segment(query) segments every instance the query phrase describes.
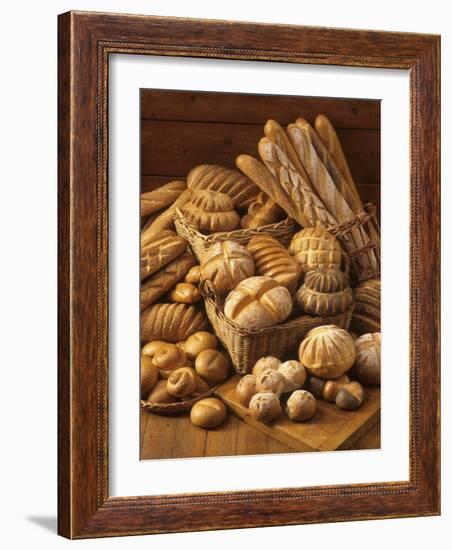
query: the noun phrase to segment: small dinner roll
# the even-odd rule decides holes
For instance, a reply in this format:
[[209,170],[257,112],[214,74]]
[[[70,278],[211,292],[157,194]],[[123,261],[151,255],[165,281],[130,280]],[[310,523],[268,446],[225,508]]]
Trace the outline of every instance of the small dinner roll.
[[252,374],[257,376],[263,371],[268,369],[273,370],[278,370],[282,363],[278,358],[271,356],[266,356],[259,359],[255,364],[252,370]]
[[152,360],[154,364],[158,369],[160,374],[163,378],[167,378],[172,371],[180,367],[189,366],[189,362],[183,349],[175,344],[168,343],[158,349],[154,355]]
[[152,359],[146,356],[142,356],[141,358],[140,381],[141,395],[148,394],[155,385],[157,381],[158,377],[158,371],[156,367],[152,362]]
[[203,351],[196,357],[195,364],[195,368],[198,375],[204,380],[210,384],[216,384],[224,380],[228,377],[229,369],[229,362],[224,354],[214,349],[208,349]]
[[273,393],[256,393],[251,399],[249,405],[249,415],[256,420],[264,422],[271,422],[280,416],[281,412],[281,408],[279,399],[277,395]]
[[199,301],[201,297],[201,294],[198,288],[194,285],[190,283],[183,282],[181,283],[177,283],[170,293],[169,297],[172,302],[189,304],[193,304]]
[[284,379],[283,393],[291,392],[296,390],[302,387],[306,380],[307,376],[307,372],[301,363],[295,360],[289,360],[283,363],[282,363],[278,370],[278,372],[282,374]]
[[242,404],[246,407],[248,407],[250,401],[253,396],[257,393],[256,382],[256,378],[253,374],[249,374],[242,377],[237,384],[236,389],[237,396],[241,404]]
[[184,345],[184,349],[188,357],[193,360],[196,358],[199,353],[207,349],[217,349],[218,341],[215,335],[208,332],[201,331],[193,334],[186,340]]
[[263,371],[257,376],[256,381],[256,388],[258,392],[263,393],[268,392],[276,394],[279,398],[282,393],[285,381],[283,375],[279,371],[267,369]]
[[200,281],[200,265],[196,265],[189,270],[184,279],[185,282],[190,283],[194,285],[198,285]]
[[198,384],[197,375],[193,369],[189,367],[180,367],[171,372],[167,380],[167,386],[166,386],[168,393],[176,397],[184,397],[192,393],[196,390]]
[[308,420],[313,417],[317,409],[317,403],[315,397],[310,393],[304,390],[297,390],[292,393],[287,401],[286,408],[286,412],[289,418],[294,421],[300,422]]
[[167,343],[163,341],[157,340],[156,341],[152,341],[148,343],[142,348],[141,353],[142,356],[146,356],[151,358],[154,357],[155,353],[161,349],[162,347],[167,345]]
[[214,428],[223,423],[227,415],[227,411],[225,406],[222,401],[216,398],[205,398],[197,402],[192,408],[190,414],[190,419],[193,424],[200,427],[209,429]]

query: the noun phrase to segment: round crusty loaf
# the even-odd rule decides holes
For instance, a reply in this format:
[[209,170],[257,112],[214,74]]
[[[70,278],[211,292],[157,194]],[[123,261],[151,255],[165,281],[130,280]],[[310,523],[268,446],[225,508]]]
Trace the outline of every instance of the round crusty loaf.
[[355,360],[355,345],[353,339],[347,331],[335,325],[324,325],[313,329],[309,331],[299,346],[299,359],[302,365],[306,367],[313,376],[329,379],[333,379],[339,377],[351,368]]
[[234,205],[232,199],[226,194],[208,190],[201,190],[196,192],[190,201],[182,207],[181,211],[188,221],[201,231],[206,232],[232,231],[238,227],[240,223],[240,217],[234,209]]
[[380,298],[381,284],[379,278],[373,278],[359,284],[354,290],[355,300],[355,306],[352,319],[351,328],[357,335],[368,333],[380,332]]
[[191,305],[171,303],[173,304],[154,304],[142,312],[141,317],[141,340],[146,342],[154,340],[162,340],[166,342],[175,343],[186,339],[191,335],[199,331],[206,330],[208,326],[207,319],[203,311]]
[[275,280],[268,277],[251,277],[241,282],[234,290],[230,292],[226,299],[224,307],[224,312],[225,316],[233,321],[239,326],[250,329],[260,329],[278,324],[284,322],[291,314],[293,305],[291,296],[287,288],[280,285]]
[[323,315],[335,315],[343,312],[353,304],[354,300],[353,294],[346,276],[342,271],[335,269],[317,269],[309,272],[305,275],[304,283],[296,293],[295,300],[300,309],[308,314],[320,316]]
[[260,190],[248,177],[236,170],[225,168],[221,166],[204,164],[197,166],[191,170],[187,177],[187,187],[194,191],[203,189],[207,189],[227,194],[233,201],[236,208],[247,208],[256,198]]
[[288,289],[291,294],[295,292],[300,275],[300,266],[290,255],[286,249],[275,239],[269,236],[259,235],[254,237],[248,242],[247,249],[251,254],[255,263],[256,269],[256,274],[273,278],[280,284]]
[[210,279],[219,293],[225,294],[233,289],[243,280],[254,275],[255,267],[252,257],[245,247],[234,241],[215,242],[206,252],[203,257],[201,263],[201,279]]
[[332,268],[339,269],[341,264],[342,252],[341,245],[334,236],[325,229],[321,227],[316,227],[312,228],[306,228],[300,231],[293,236],[289,247],[289,252],[300,265],[303,274],[314,269],[325,269]]
[[381,362],[380,358],[381,350],[381,337],[380,332],[365,334],[356,339],[355,343],[356,351],[356,360],[354,365],[350,372],[360,383],[371,385],[380,385],[381,367]]

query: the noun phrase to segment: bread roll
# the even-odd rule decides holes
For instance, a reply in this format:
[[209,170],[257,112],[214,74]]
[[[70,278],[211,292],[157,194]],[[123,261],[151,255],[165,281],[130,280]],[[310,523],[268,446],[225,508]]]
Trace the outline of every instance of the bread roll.
[[267,369],[261,372],[256,378],[256,388],[259,393],[264,393],[268,392],[273,393],[280,397],[283,391],[284,383],[284,377],[279,371]]
[[210,280],[220,294],[225,294],[232,290],[243,280],[254,275],[255,266],[251,255],[245,247],[233,241],[226,240],[221,242],[216,242],[207,250],[202,259],[201,264],[201,278]]
[[183,349],[171,343],[167,343],[160,347],[155,353],[152,359],[153,364],[155,365],[163,378],[167,378],[172,371],[181,367],[189,365],[189,362]]
[[373,333],[371,334],[365,334],[356,339],[355,343],[356,351],[356,358],[355,363],[350,371],[352,376],[362,383],[375,386],[380,386],[381,366],[380,357],[381,337],[380,333]]
[[167,342],[157,340],[149,342],[145,345],[144,345],[141,351],[141,355],[153,358],[156,353],[163,347],[167,345]]
[[321,227],[304,228],[294,235],[289,246],[289,252],[293,256],[295,261],[301,266],[301,270],[303,275],[314,269],[340,269],[342,258],[342,249],[338,240],[330,233],[325,229]]
[[287,288],[291,294],[295,293],[300,275],[300,267],[292,258],[286,249],[275,239],[269,236],[261,235],[263,236],[255,236],[248,242],[247,249],[251,254],[254,261],[256,274],[262,276],[271,277],[281,285]]
[[228,377],[229,367],[229,362],[224,354],[214,349],[206,349],[198,354],[195,361],[195,368],[198,375],[209,384],[216,384],[224,380]]
[[247,208],[256,197],[259,191],[256,185],[247,177],[235,170],[228,169],[221,166],[213,165],[199,165],[191,170],[187,177],[187,187],[194,191],[206,189],[227,194],[233,201],[235,208]]
[[188,271],[196,262],[192,254],[187,253],[183,253],[146,280],[142,282],[140,292],[140,305],[142,310],[154,303],[186,275]]
[[167,380],[167,389],[168,393],[176,397],[180,397],[181,398],[187,396],[195,391],[198,385],[196,373],[191,367],[182,367],[176,369],[171,372]]
[[204,311],[191,305],[181,304],[154,304],[142,311],[141,318],[141,340],[145,342],[155,340],[161,340],[168,342],[175,343],[186,339],[193,334],[208,328],[208,323]]
[[186,275],[184,281],[196,285],[198,285],[200,281],[200,265],[196,265],[190,269]]
[[277,395],[273,393],[256,393],[251,399],[249,403],[249,413],[252,418],[259,421],[267,423],[272,421],[279,417],[281,413],[281,407],[279,399]]
[[317,409],[317,403],[315,397],[307,391],[303,390],[295,390],[290,396],[286,405],[286,412],[289,418],[294,421],[300,422],[308,420],[313,417]]
[[266,225],[275,223],[283,219],[286,215],[279,205],[263,192],[260,192],[255,200],[248,208],[248,213],[246,217],[242,218],[241,226],[245,228],[257,228]]
[[226,418],[227,414],[226,408],[222,401],[216,398],[206,398],[200,400],[191,408],[190,419],[193,424],[200,427],[208,429],[216,427],[223,423]]
[[202,331],[194,334],[189,337],[186,341],[184,345],[184,349],[188,357],[193,360],[203,351],[209,349],[216,349],[218,344],[218,340],[214,334],[207,332]]
[[338,407],[344,410],[354,410],[359,407],[362,403],[364,395],[363,388],[358,382],[354,381],[341,387],[341,388],[337,394],[335,402]]
[[332,379],[337,378],[350,369],[355,360],[355,346],[352,338],[347,331],[335,325],[326,325],[315,328],[308,332],[299,347],[299,358],[301,363],[315,376],[328,379]]
[[167,380],[158,380],[156,384],[149,394],[146,398],[146,400],[152,403],[157,404],[173,403],[178,401],[177,398],[168,393],[167,388]]
[[158,372],[156,367],[152,364],[152,359],[146,356],[141,356],[141,367],[140,371],[141,375],[140,380],[141,395],[148,394],[155,385],[157,381],[158,377]]
[[317,269],[307,273],[305,277],[304,283],[297,292],[295,298],[296,303],[302,311],[311,315],[319,316],[326,315],[336,315],[341,313],[352,306],[354,300],[353,293],[349,285],[348,279],[342,271],[335,269]]
[[160,235],[142,244],[141,250],[141,260],[140,264],[141,280],[153,274],[170,262],[187,249],[187,242],[172,231],[163,231]]
[[209,233],[224,231],[231,231],[237,229],[240,224],[240,217],[234,209],[234,205],[232,199],[225,194],[207,190],[203,190],[194,194],[192,198],[186,205],[181,208],[182,213],[188,221],[194,225],[200,232]]
[[257,361],[253,367],[252,372],[256,377],[262,372],[267,369],[274,370],[278,370],[282,363],[278,358],[271,356],[266,356],[261,358]]
[[224,315],[239,326],[249,329],[260,329],[278,324],[283,322],[290,316],[293,304],[291,296],[287,288],[279,285],[275,280],[268,277],[252,277],[243,281],[227,296],[224,307]]
[[344,374],[337,378],[332,380],[327,380],[323,388],[322,395],[323,399],[331,403],[335,402],[337,394],[342,387],[350,382],[350,380],[346,374]]
[[381,284],[379,278],[373,278],[361,283],[354,288],[355,304],[351,325],[351,329],[358,335],[370,333],[380,332],[380,296]]
[[201,297],[201,294],[198,288],[192,284],[183,282],[184,283],[178,283],[172,290],[169,297],[172,302],[178,303],[193,304],[199,301]]
[[240,403],[246,407],[248,407],[251,399],[257,392],[256,383],[257,378],[252,374],[248,375],[241,377],[236,387],[236,393]]
[[284,381],[282,393],[291,392],[298,389],[302,387],[305,382],[307,377],[307,373],[305,368],[298,361],[294,360],[288,360],[281,364],[278,371],[283,377]]
[[142,193],[140,199],[141,213],[141,217],[149,215],[169,206],[176,201],[176,200],[186,188],[185,181],[176,180],[168,183],[150,192]]

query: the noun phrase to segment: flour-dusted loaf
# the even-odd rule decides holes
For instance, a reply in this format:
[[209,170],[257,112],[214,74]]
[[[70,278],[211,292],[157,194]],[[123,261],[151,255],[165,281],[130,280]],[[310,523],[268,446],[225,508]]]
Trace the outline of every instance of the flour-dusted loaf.
[[317,269],[308,272],[305,277],[304,283],[295,295],[295,301],[302,311],[311,315],[321,316],[322,315],[335,315],[343,312],[353,304],[354,300],[352,289],[350,288],[348,279],[342,271],[335,269]]
[[147,216],[169,206],[176,201],[176,200],[186,188],[185,182],[180,180],[174,180],[152,191],[141,194],[140,203],[141,217]]
[[257,228],[266,225],[275,223],[283,219],[286,215],[282,208],[265,193],[261,191],[256,198],[256,200],[251,203],[248,209],[248,214],[242,218],[241,224],[243,228]]
[[200,268],[202,279],[209,279],[214,285],[217,291],[221,294],[226,294],[237,286],[241,281],[254,275],[255,271],[255,267],[253,259],[250,253],[245,247],[234,241],[227,240],[220,242],[216,242],[207,250],[202,259]]
[[381,351],[381,334],[378,332],[374,333],[365,334],[356,339],[355,343],[356,351],[356,358],[355,363],[351,369],[350,374],[361,383],[370,385],[379,386],[380,384],[381,361],[380,357]]
[[313,269],[339,269],[341,265],[342,251],[339,241],[330,233],[319,225],[318,227],[306,228],[296,233],[292,238],[289,247],[289,252],[300,265],[303,273],[304,274]]
[[311,374],[317,377],[329,379],[337,378],[349,370],[352,366],[355,360],[355,345],[352,337],[347,331],[335,325],[324,325],[313,329],[307,333],[299,347],[299,359],[302,365],[306,367]]
[[248,243],[247,248],[254,260],[257,275],[265,276],[273,278],[280,284],[288,289],[292,295],[297,288],[301,270],[298,263],[291,257],[289,253],[277,240],[272,237],[263,235],[259,235],[253,237]]
[[141,280],[155,273],[185,251],[187,247],[187,242],[181,237],[171,230],[161,232],[159,235],[154,235],[152,239],[150,238],[141,245],[141,259],[140,266]]
[[282,286],[272,278],[259,276],[249,278],[243,281],[227,296],[224,307],[224,315],[239,326],[249,329],[260,329],[276,325],[285,321],[291,314],[293,305],[292,298],[286,287]]
[[260,189],[246,176],[235,170],[216,165],[203,164],[195,167],[190,172],[187,177],[187,187],[193,191],[197,191],[202,189],[206,189],[227,194],[234,201],[234,207],[242,209],[247,208],[255,199]]
[[355,304],[351,325],[351,329],[358,335],[367,333],[380,332],[380,306],[381,284],[379,278],[372,278],[357,285],[354,290]]
[[195,193],[192,198],[181,210],[186,219],[196,227],[199,231],[208,233],[230,231],[237,229],[240,223],[240,219],[238,214],[234,209],[234,205],[232,199],[227,195],[223,193],[207,190],[202,190]]
[[185,252],[173,260],[142,283],[140,291],[140,304],[142,310],[154,303],[177,283],[183,279],[192,267],[196,265],[196,260],[192,254]]
[[154,340],[161,340],[167,342],[176,343],[187,338],[196,332],[208,329],[208,322],[203,310],[191,305],[179,304],[158,303],[152,305],[144,310],[141,315],[141,341],[148,342]]

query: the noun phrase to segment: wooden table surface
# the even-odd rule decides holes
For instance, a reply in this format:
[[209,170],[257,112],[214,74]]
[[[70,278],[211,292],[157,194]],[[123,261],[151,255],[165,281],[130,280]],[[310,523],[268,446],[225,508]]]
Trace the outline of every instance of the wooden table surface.
[[[190,422],[188,413],[175,417],[164,417],[141,411],[141,451],[140,456],[142,460],[150,459],[219,456],[269,454],[298,452],[293,449],[277,441],[229,413],[224,424],[215,430],[206,430],[195,426]],[[352,446],[352,449],[374,449],[380,447],[380,421]]]

